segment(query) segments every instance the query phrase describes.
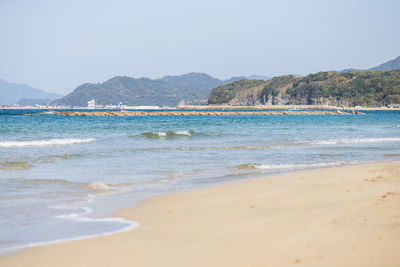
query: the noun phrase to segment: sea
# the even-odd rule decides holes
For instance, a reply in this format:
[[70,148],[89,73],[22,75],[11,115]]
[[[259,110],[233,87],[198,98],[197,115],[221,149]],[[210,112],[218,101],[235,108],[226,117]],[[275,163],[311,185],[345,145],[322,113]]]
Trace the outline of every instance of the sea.
[[140,227],[140,221],[129,221],[111,216],[117,211],[126,207],[139,204],[141,200],[158,195],[201,188],[240,180],[267,176],[299,170],[331,167],[381,161],[400,160],[400,111],[366,111],[365,115],[252,115],[194,116],[147,116],[113,117],[68,116],[46,114],[42,115],[32,115],[42,110],[29,110],[1,109],[0,114],[0,256],[28,247],[116,233]]

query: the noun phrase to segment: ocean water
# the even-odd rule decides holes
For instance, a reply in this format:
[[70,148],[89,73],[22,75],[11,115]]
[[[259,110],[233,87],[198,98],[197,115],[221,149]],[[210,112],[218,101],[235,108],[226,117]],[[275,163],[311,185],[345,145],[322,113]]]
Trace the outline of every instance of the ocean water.
[[88,117],[45,115],[28,115],[38,110],[0,110],[0,255],[26,247],[60,241],[113,233],[137,227],[141,223],[108,216],[116,210],[136,204],[143,198],[166,193],[193,189],[236,180],[265,176],[295,170],[337,166],[376,161],[400,160],[400,111],[370,111],[365,115],[354,116],[328,115],[226,116],[158,116],[136,117]]

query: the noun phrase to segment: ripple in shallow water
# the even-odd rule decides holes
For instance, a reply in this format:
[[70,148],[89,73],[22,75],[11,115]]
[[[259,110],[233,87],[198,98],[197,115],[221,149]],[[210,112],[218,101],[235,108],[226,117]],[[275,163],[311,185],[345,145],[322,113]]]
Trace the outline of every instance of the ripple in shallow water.
[[16,161],[14,162],[4,162],[0,164],[0,170],[12,171],[13,170],[26,170],[32,167],[33,167],[33,165],[25,161]]

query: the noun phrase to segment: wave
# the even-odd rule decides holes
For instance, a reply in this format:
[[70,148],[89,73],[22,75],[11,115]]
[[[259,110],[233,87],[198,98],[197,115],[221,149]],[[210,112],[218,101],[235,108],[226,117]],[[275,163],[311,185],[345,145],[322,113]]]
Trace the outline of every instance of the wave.
[[77,157],[83,157],[84,155],[85,154],[81,154],[77,153],[78,154],[71,154],[57,155],[53,156],[54,158],[65,159],[69,159]]
[[282,145],[267,145],[251,146],[243,145],[241,146],[224,146],[220,147],[215,146],[211,148],[214,150],[259,150],[270,149],[283,148],[286,146]]
[[110,189],[110,186],[107,185],[101,182],[94,182],[96,183],[91,183],[86,186],[88,189],[97,190],[106,190]]
[[279,164],[275,165],[255,164],[244,164],[236,166],[236,169],[244,170],[245,169],[251,170],[252,169],[273,170],[286,170],[297,169],[316,168],[331,167],[336,166],[340,166],[346,164],[354,164],[358,162],[356,161],[352,161],[350,162],[322,162],[318,163],[300,164]]
[[131,186],[135,185],[135,183],[131,183],[111,184],[106,184],[102,182],[92,182],[94,183],[89,183],[85,184],[85,188],[90,190],[91,192],[88,197],[88,202],[92,201],[97,197],[111,195],[123,193],[131,190]]
[[338,139],[319,140],[309,141],[299,141],[296,143],[292,143],[273,145],[258,145],[250,146],[246,145],[236,146],[213,146],[212,149],[215,150],[253,150],[276,149],[281,149],[291,147],[296,147],[324,145],[329,145],[352,144],[374,143],[395,142],[400,142],[400,137],[382,137],[378,138],[360,138]]
[[380,138],[362,138],[342,139],[335,139],[327,140],[315,141],[311,142],[311,144],[316,145],[326,145],[345,144],[352,144],[367,143],[371,143],[390,142],[400,142],[400,137],[382,137]]
[[400,142],[400,137],[382,137],[378,138],[360,138],[338,139],[319,140],[309,141],[300,141],[297,143],[293,143],[274,145],[244,146],[219,147],[212,147],[213,150],[251,150],[274,149],[279,149],[291,147],[306,146],[329,145],[352,144],[374,143],[395,142]]
[[69,138],[71,139],[53,139],[43,140],[21,141],[6,141],[0,142],[0,148],[21,147],[43,146],[65,145],[77,144],[82,143],[95,142],[96,140],[95,138],[77,139]]
[[42,157],[41,157],[34,162],[41,163],[49,163],[56,162],[60,160],[66,160],[75,158],[79,157],[83,157],[86,155],[84,154],[66,154],[62,155],[53,155]]
[[142,134],[144,136],[148,138],[154,139],[169,138],[189,137],[196,135],[198,135],[193,131],[183,130],[185,131],[173,131],[155,132],[146,132]]
[[[107,191],[111,193],[116,193],[123,192],[127,190],[125,187],[131,185],[142,184],[137,182],[132,182],[116,184],[106,184],[102,182],[96,182],[88,183],[71,181],[64,179],[16,179],[17,181],[22,183],[41,184],[47,184],[70,185],[75,185],[84,187],[90,190],[97,191]],[[14,180],[14,178],[10,178],[8,179]]]
[[4,162],[0,164],[0,170],[4,170],[8,171],[15,170],[26,170],[32,167],[33,166],[29,163],[24,161],[20,161],[16,162]]
[[85,183],[77,182],[70,181],[65,179],[32,179],[28,178],[24,179],[14,178],[7,178],[11,181],[15,181],[22,184],[40,184],[47,185],[76,185],[78,186],[85,185]]
[[386,154],[382,154],[383,157],[399,157],[400,155],[400,154],[396,153],[388,153]]

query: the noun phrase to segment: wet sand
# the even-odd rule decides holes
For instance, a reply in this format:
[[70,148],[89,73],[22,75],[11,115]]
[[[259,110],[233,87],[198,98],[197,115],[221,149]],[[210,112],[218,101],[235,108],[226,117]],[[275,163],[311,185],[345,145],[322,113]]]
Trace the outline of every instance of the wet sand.
[[143,201],[140,205],[123,210],[117,215],[141,223],[138,228],[119,234],[37,247],[18,252],[0,259],[0,266],[190,266],[400,266],[400,162],[383,162],[344,167],[302,171],[271,177],[241,181],[203,189],[160,196]]

